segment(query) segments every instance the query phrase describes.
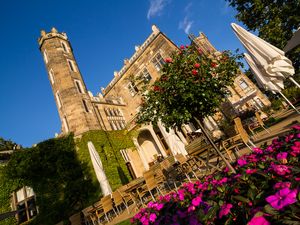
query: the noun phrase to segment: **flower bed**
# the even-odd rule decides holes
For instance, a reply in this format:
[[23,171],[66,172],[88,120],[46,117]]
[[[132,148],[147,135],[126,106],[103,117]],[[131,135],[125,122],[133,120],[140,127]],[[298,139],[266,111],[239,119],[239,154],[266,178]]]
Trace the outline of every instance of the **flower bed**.
[[282,224],[300,224],[300,165],[299,161],[300,155],[300,125],[295,125],[291,133],[284,137],[277,138],[272,141],[272,144],[261,149],[256,147],[251,154],[245,155],[238,159],[234,165],[238,173],[232,175],[226,167],[223,172],[208,176],[201,180],[194,183],[186,183],[177,193],[173,192],[160,198],[158,202],[150,202],[146,208],[141,209],[139,213],[135,215],[131,222],[135,224],[165,224],[171,225],[188,224],[192,225],[209,224],[236,224],[240,225],[244,224],[255,225]]

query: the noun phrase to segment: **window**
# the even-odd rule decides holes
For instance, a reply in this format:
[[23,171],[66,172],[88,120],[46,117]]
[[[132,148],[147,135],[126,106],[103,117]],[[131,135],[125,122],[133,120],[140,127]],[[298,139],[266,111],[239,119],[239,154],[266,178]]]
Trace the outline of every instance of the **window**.
[[135,82],[129,82],[127,86],[128,89],[131,95],[131,96],[135,96],[138,92],[139,91],[135,84],[133,83]]
[[81,80],[75,80],[75,84],[79,93],[84,93],[84,90],[80,81]]
[[89,112],[89,110],[87,106],[87,104],[85,100],[82,100],[84,108],[86,112]]
[[121,149],[120,152],[125,162],[129,162],[130,160],[128,155],[126,149]]
[[38,212],[36,205],[35,198],[35,194],[32,188],[26,186],[24,187],[23,187],[17,191],[12,193],[13,199],[12,197],[12,202],[11,207],[12,205],[13,210],[17,210],[16,214],[16,218],[19,224],[30,220],[39,213]]
[[61,108],[62,104],[61,103],[59,92],[57,90],[55,97],[56,95],[56,99],[58,107],[59,108]]
[[245,81],[246,80],[241,79],[239,82],[239,84],[240,88],[244,90],[246,92],[250,91],[250,87],[249,86]]
[[52,85],[53,83],[54,85],[54,77],[52,68],[49,72],[49,77]]
[[150,74],[146,68],[141,72],[140,76],[142,80],[143,78],[144,82],[148,83],[152,78]]
[[64,52],[68,53],[69,52],[68,49],[67,45],[63,42],[61,42],[61,46],[62,46]]
[[113,130],[117,130],[117,128],[114,121],[110,121],[110,125],[112,129]]
[[48,62],[48,58],[47,51],[45,49],[43,53],[44,60],[47,65]]
[[64,117],[63,120],[63,125],[66,133],[70,132],[69,131],[69,129],[66,117]]
[[67,60],[71,71],[74,72],[76,72],[75,66],[73,61],[71,60]]
[[160,53],[158,53],[152,60],[152,62],[154,65],[157,71],[160,71],[163,66],[165,63],[165,62],[162,57]]
[[258,105],[261,109],[262,108],[265,106],[259,97],[255,97],[257,98],[254,98],[254,100]]

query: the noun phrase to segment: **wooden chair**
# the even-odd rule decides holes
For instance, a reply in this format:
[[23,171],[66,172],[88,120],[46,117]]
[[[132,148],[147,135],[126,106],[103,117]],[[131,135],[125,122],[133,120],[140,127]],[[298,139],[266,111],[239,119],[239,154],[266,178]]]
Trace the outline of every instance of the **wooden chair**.
[[269,130],[268,130],[260,116],[259,112],[255,112],[255,115],[257,123],[252,126],[250,126],[254,124],[252,124],[248,125],[248,129],[249,129],[253,136],[254,138],[256,135],[255,130],[261,127],[262,128],[267,131],[268,134],[270,134]]
[[238,134],[225,140],[221,142],[221,146],[226,152],[230,160],[233,161],[231,154],[232,152],[236,155],[236,159],[238,157],[239,153],[238,154],[239,147],[243,145],[244,144],[251,150],[252,150],[249,144],[253,146],[254,147],[256,147],[252,141],[251,141],[249,136],[245,129],[244,129],[240,118],[238,117],[234,119],[235,127],[235,129],[237,133]]
[[116,215],[118,215],[114,208],[113,202],[111,196],[112,195],[109,195],[102,197],[100,201],[103,208],[103,210],[105,217],[108,222],[110,221],[109,216],[111,216],[112,211],[116,217]]
[[162,195],[164,195],[163,194],[160,187],[159,187],[162,183],[161,181],[159,184],[155,178],[154,174],[152,170],[150,170],[145,172],[144,172],[143,176],[146,184],[139,188],[137,191],[138,194],[141,202],[142,204],[146,204],[145,203],[143,200],[144,197],[149,193],[153,201],[155,201],[155,198],[152,192],[154,190]]
[[179,171],[177,172],[184,174],[188,181],[191,182],[192,180],[190,174],[194,174],[193,175],[198,181],[198,178],[192,166],[187,162],[189,160],[182,154],[177,154],[176,156],[175,154],[175,159],[178,161],[179,165],[178,169]]
[[126,201],[121,194],[120,190],[118,189],[112,193],[112,197],[113,199],[114,205],[116,208],[118,213],[120,214],[122,211],[122,206],[126,206],[124,207],[128,210],[127,211],[129,215],[129,210],[128,205]]

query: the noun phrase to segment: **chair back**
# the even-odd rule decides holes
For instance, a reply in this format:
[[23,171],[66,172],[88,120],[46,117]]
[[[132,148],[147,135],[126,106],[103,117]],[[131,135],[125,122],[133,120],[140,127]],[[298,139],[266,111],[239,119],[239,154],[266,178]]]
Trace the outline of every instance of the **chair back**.
[[102,197],[101,201],[100,199],[103,209],[104,213],[106,213],[112,210],[113,210],[113,202],[111,196],[112,195],[109,195]]
[[113,202],[115,203],[115,206],[118,206],[124,203],[122,196],[120,193],[119,189],[118,189],[112,193]]
[[185,163],[187,161],[186,157],[182,154],[179,154],[175,155],[176,160],[181,164]]
[[244,129],[240,118],[238,117],[237,116],[234,120],[236,130],[241,137],[241,138],[243,141],[243,142],[247,143],[249,140],[249,136],[245,129]]
[[158,185],[154,175],[153,171],[149,170],[149,171],[144,172],[144,174],[143,174],[146,184],[147,187],[149,191],[150,191],[157,187],[157,185]]
[[264,123],[260,116],[259,112],[255,112],[255,114],[257,121],[258,122],[260,126],[264,126]]

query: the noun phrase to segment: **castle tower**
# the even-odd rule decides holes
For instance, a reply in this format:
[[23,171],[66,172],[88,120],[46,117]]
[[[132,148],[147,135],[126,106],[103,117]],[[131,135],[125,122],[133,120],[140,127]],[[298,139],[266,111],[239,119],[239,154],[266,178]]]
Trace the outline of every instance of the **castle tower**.
[[51,32],[47,33],[45,31],[41,31],[41,35],[38,41],[40,50],[43,56],[55,99],[62,124],[62,133],[65,134],[72,132],[77,136],[87,131],[101,129],[96,114],[80,72],[79,68],[77,64],[69,41],[65,33],[60,33],[54,28],[52,28]]

